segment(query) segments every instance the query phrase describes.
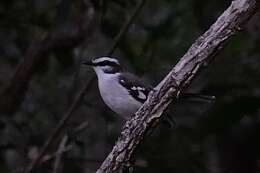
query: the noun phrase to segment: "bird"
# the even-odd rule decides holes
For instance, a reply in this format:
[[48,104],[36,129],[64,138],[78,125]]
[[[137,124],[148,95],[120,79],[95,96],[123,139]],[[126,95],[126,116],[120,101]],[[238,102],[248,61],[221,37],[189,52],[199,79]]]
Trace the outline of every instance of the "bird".
[[[116,58],[108,57],[99,57],[82,63],[86,65],[92,66],[97,76],[98,80],[98,86],[100,94],[102,98],[105,103],[112,111],[116,113],[123,118],[127,120],[132,117],[143,104],[147,99],[150,92],[158,89],[148,84],[142,79],[133,74],[128,72],[124,69],[122,67],[120,63]],[[190,98],[194,98],[200,101],[210,101],[215,100],[215,96],[210,96],[191,93],[182,93],[179,97],[185,99]],[[173,118],[167,113],[163,118],[163,122],[169,126],[173,128],[176,124]]]
[[120,116],[124,119],[128,119],[133,116],[135,112],[139,109],[148,98],[148,94],[153,90],[153,87],[140,78],[135,75],[124,70],[118,60],[114,58],[108,57],[100,57],[89,61],[85,61],[83,64],[90,66],[92,66],[97,76],[98,80],[98,86],[100,94],[103,100],[108,107],[114,112]]

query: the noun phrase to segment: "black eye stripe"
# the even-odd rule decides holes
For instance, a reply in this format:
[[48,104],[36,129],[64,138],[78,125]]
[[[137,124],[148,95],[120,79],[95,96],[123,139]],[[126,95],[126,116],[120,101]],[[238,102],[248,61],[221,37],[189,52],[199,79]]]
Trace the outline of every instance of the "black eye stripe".
[[95,63],[96,66],[118,66],[120,65],[115,62],[106,60],[104,61]]

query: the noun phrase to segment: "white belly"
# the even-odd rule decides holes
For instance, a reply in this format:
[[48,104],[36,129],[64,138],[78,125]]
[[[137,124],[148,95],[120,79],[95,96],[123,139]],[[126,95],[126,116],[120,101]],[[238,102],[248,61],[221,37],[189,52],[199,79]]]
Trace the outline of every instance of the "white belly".
[[130,95],[128,98],[129,92],[117,82],[119,74],[113,74],[115,75],[108,74],[110,75],[104,75],[103,78],[98,80],[98,84],[101,96],[105,103],[115,112],[124,118],[127,119],[133,115],[140,107],[143,104],[139,102],[130,97]]

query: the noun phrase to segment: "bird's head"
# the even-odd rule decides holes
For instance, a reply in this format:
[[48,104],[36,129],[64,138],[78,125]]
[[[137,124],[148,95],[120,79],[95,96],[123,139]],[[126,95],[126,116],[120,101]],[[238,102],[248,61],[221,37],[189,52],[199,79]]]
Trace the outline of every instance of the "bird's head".
[[122,71],[122,69],[118,60],[113,58],[107,57],[102,57],[87,61],[83,63],[83,64],[87,65],[92,66],[97,74],[98,75],[103,73],[104,74],[114,74],[118,73]]

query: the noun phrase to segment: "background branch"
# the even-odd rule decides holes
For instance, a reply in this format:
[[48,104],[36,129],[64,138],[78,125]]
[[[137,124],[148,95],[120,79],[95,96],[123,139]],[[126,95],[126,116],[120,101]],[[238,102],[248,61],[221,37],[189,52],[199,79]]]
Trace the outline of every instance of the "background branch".
[[0,112],[11,115],[17,111],[24,98],[26,92],[30,81],[33,75],[39,66],[41,66],[43,62],[47,60],[49,53],[56,49],[70,49],[75,47],[84,41],[86,37],[90,36],[94,28],[94,22],[96,21],[94,17],[94,9],[91,7],[87,8],[85,13],[82,14],[78,21],[76,21],[72,27],[64,28],[58,30],[54,32],[50,33],[42,40],[33,42],[26,52],[24,60],[18,65],[16,69],[14,74],[5,88],[0,93]]
[[173,98],[177,98],[181,91],[189,85],[201,68],[207,66],[214,56],[225,44],[228,39],[242,29],[250,17],[256,12],[259,1],[253,0],[235,0],[230,6],[206,32],[201,36],[195,42],[162,82],[156,91],[150,95],[148,99],[144,104],[137,112],[134,118],[126,122],[121,135],[110,153],[96,173],[103,173],[120,172],[124,166],[128,164],[137,147],[142,141],[146,133],[150,127],[155,127],[154,125],[158,123],[158,119],[160,119],[163,112],[172,101]]
[[123,26],[119,33],[118,34],[115,38],[113,43],[111,47],[107,53],[108,56],[109,54],[109,56],[113,54],[113,53],[117,47],[120,41],[124,35],[127,31],[129,27],[130,27],[134,20],[137,16],[141,10],[144,5],[146,0],[142,0],[140,1],[139,1],[133,13],[132,14]]
[[68,136],[66,135],[64,135],[60,143],[58,148],[56,157],[54,163],[53,173],[56,173],[61,172],[61,163],[62,157],[64,153],[64,151],[66,148],[66,144],[68,140]]

